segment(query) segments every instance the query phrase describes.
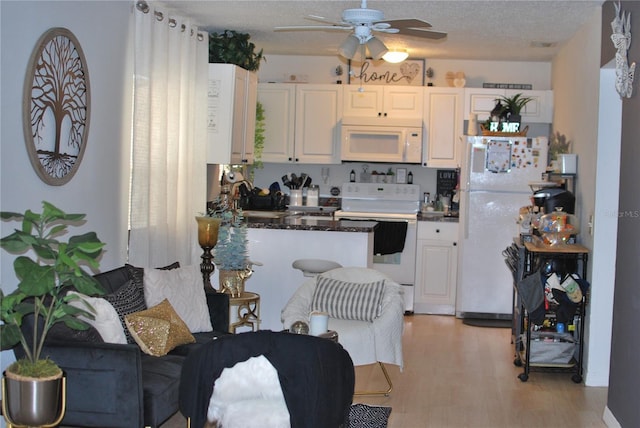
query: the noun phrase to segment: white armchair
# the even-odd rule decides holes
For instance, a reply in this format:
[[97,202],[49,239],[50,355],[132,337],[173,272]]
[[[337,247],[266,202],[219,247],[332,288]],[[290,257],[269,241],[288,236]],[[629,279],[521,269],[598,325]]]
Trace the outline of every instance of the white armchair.
[[389,385],[388,391],[373,392],[372,394],[382,393],[386,395],[392,390],[392,385],[383,363],[398,365],[402,371],[403,365],[402,338],[404,323],[403,318],[404,314],[403,291],[401,286],[383,274],[373,269],[354,267],[345,267],[331,270],[320,275],[306,280],[293,295],[283,310],[281,316],[284,328],[288,329],[294,322],[299,321],[309,322],[310,314],[313,309],[312,302],[318,278],[325,277],[346,282],[362,284],[384,279],[383,293],[377,317],[372,322],[366,321],[333,318],[330,313],[328,328],[337,332],[340,344],[346,349],[353,361],[354,366],[379,363]]

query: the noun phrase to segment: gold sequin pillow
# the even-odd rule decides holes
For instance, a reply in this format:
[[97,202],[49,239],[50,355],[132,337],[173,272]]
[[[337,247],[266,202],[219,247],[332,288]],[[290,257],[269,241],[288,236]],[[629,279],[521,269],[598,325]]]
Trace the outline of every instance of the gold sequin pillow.
[[162,356],[166,354],[176,347],[183,344],[194,343],[195,339],[184,322],[177,314],[167,299],[165,299],[159,304],[146,310],[133,313],[125,316],[125,323],[131,335],[142,351],[149,355],[158,356]]

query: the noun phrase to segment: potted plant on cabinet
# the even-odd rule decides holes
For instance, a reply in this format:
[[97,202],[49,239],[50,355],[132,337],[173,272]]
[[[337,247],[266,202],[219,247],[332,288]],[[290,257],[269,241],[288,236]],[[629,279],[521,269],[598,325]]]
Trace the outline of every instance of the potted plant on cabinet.
[[209,38],[209,63],[221,63],[234,64],[249,71],[258,71],[261,62],[264,58],[262,49],[256,53],[254,44],[250,41],[250,35],[245,33],[241,33],[231,30],[226,30],[219,34],[215,33],[210,33]]
[[[64,414],[64,383],[62,371],[55,363],[41,354],[48,333],[55,324],[60,323],[77,330],[86,330],[89,326],[75,316],[82,315],[92,318],[90,305],[86,310],[69,305],[70,301],[80,299],[76,294],[67,295],[67,291],[73,288],[83,294],[94,295],[102,293],[101,287],[93,277],[81,268],[86,265],[93,269],[98,269],[98,260],[104,245],[93,232],[70,237],[65,243],[57,238],[67,232],[67,225],[77,225],[83,222],[85,214],[68,214],[47,202],[43,202],[43,211],[39,214],[28,210],[23,214],[11,212],[1,212],[0,217],[4,220],[21,221],[21,228],[0,240],[0,246],[9,253],[20,254],[14,261],[14,270],[19,282],[17,289],[6,295],[0,290],[0,350],[8,350],[20,344],[24,352],[24,358],[18,360],[6,369],[3,379],[3,413],[12,425],[29,426],[57,425]],[[32,315],[33,329],[23,329],[23,324]],[[36,259],[23,255],[29,251],[33,252]],[[33,403],[24,401],[33,398]]]
[[497,100],[496,101],[504,103],[504,112],[507,116],[507,120],[511,123],[521,123],[521,110],[534,98],[528,97],[524,97],[521,92],[510,97],[504,96]]

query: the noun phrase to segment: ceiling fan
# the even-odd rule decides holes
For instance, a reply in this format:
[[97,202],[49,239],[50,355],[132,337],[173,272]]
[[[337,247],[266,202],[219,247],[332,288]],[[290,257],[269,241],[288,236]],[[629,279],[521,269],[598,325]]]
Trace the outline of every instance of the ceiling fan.
[[333,22],[323,17],[311,15],[306,18],[327,23],[327,25],[285,26],[274,27],[274,31],[311,30],[326,30],[353,31],[342,44],[338,50],[339,55],[352,60],[360,47],[364,59],[366,51],[367,48],[372,59],[380,59],[388,50],[382,41],[374,36],[372,32],[378,32],[390,34],[398,34],[435,40],[445,38],[447,33],[431,30],[431,24],[418,19],[401,19],[384,21],[384,15],[382,11],[367,8],[367,0],[362,0],[360,8],[343,10],[341,22]]

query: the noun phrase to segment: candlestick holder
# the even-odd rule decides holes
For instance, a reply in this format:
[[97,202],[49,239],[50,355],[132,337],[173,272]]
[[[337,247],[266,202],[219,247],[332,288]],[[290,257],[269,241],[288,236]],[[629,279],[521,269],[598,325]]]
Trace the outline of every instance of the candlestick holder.
[[211,275],[214,271],[215,267],[212,261],[214,257],[211,252],[217,243],[219,229],[222,219],[208,216],[195,216],[198,226],[198,241],[203,250],[202,261],[200,268],[202,273],[204,286],[213,289],[210,279]]

